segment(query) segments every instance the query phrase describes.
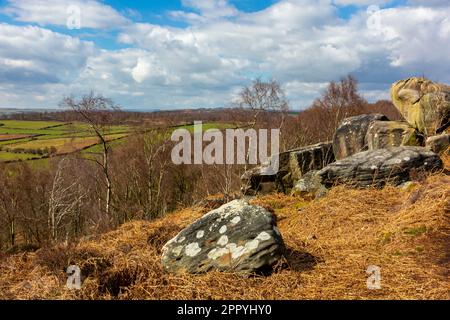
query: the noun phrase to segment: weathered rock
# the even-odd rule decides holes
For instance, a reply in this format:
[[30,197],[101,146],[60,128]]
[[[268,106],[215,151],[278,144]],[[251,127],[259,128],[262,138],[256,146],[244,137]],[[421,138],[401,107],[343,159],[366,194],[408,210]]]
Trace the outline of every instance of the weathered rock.
[[327,143],[321,143],[305,147],[300,149],[296,151],[292,151],[290,154],[289,169],[290,167],[290,176],[293,182],[299,180],[303,175],[312,170],[319,170],[335,160],[332,144],[331,142]]
[[270,167],[264,166],[259,166],[246,171],[241,177],[242,184],[241,191],[244,195],[252,195],[269,193],[273,191],[277,190],[278,186],[277,179],[278,174],[273,172]]
[[292,188],[295,181],[299,179],[302,175],[311,170],[317,170],[334,161],[334,157],[331,143],[320,143],[313,145],[299,148],[283,152],[278,155],[279,167],[278,171],[274,173],[269,166],[259,166],[245,172],[241,177],[242,185],[241,191],[245,195],[265,194],[277,191],[280,192],[287,192]]
[[369,150],[391,147],[406,146],[421,146],[423,142],[423,137],[412,127],[407,122],[393,121],[374,121],[369,126],[366,136],[367,145]]
[[282,238],[277,228],[274,216],[264,208],[248,204],[245,200],[234,200],[216,209],[211,211],[184,229],[175,237],[164,245],[162,259],[162,263],[166,271],[177,273],[183,272],[194,273],[203,273],[213,270],[243,272],[245,273],[258,272],[275,264],[281,256],[284,246]]
[[426,142],[425,146],[432,151],[438,154],[440,154],[446,151],[450,146],[450,134],[439,134],[441,135],[432,136],[427,139]]
[[411,180],[411,174],[415,174],[419,171],[431,171],[441,169],[443,165],[439,156],[425,148],[421,147],[404,146],[384,149],[371,150],[358,153],[329,165],[318,172],[322,179],[322,183],[329,187],[335,184],[344,183],[359,187],[376,186],[381,186],[389,182],[395,185]]
[[321,182],[321,176],[318,175],[319,170],[314,170],[307,173],[300,178],[292,189],[291,195],[304,196],[310,196],[314,198],[318,198],[322,197],[326,194],[328,190]]
[[365,114],[344,119],[340,124],[335,133],[333,139],[333,147],[334,155],[337,160],[345,158],[354,154],[368,149],[366,138],[367,131],[370,124],[374,121],[388,121],[387,117],[381,114]]
[[408,122],[422,133],[428,136],[442,132],[442,128],[450,121],[450,86],[433,82],[424,78],[413,77],[408,79],[398,81],[391,86],[391,97],[394,105]]

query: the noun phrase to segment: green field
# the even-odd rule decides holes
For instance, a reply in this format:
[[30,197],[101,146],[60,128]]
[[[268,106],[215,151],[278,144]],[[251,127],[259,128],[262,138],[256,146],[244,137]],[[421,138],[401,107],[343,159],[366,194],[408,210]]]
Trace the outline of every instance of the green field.
[[[212,129],[217,129],[222,130],[230,128],[235,128],[235,126],[231,124],[227,123],[222,123],[216,122],[218,123],[213,123],[205,122],[207,123],[202,123],[202,130],[205,131]],[[194,131],[194,125],[190,124],[191,125],[185,125],[175,128],[177,129],[182,128],[187,129],[189,132],[193,133]]]
[[[101,147],[98,139],[87,124],[81,123],[69,123],[50,121],[29,121],[7,120],[0,120],[0,162],[4,162],[33,160],[34,163],[46,162],[48,157],[77,152],[81,152],[85,157],[91,157],[92,154],[101,152]],[[125,138],[134,132],[130,126],[122,125],[115,125],[104,129],[104,133],[113,148],[122,144]],[[219,123],[203,123],[202,127],[204,131],[211,129],[220,129],[235,128],[230,124],[217,122]],[[183,128],[193,133],[194,125],[181,125],[171,129],[174,130]]]
[[65,123],[63,122],[41,121],[30,121],[10,120],[0,120],[0,127],[16,128],[21,129],[25,128],[28,129],[42,129],[56,126],[61,125],[65,125]]
[[[5,161],[16,161],[33,160],[42,158],[44,160],[50,156],[65,154],[86,150],[93,152],[97,151],[96,145],[98,145],[99,140],[92,131],[89,126],[83,123],[69,123],[50,121],[30,121],[8,120],[0,120],[0,162]],[[117,125],[106,128],[103,133],[106,135],[108,141],[112,143],[129,135],[131,131],[130,126],[121,125]]]

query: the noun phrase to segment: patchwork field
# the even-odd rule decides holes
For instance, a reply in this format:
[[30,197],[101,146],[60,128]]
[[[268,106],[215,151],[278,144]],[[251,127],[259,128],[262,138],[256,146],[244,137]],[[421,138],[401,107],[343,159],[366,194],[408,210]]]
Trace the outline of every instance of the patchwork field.
[[[71,153],[87,149],[94,148],[100,141],[85,123],[72,123],[45,121],[28,121],[6,120],[0,120],[0,161],[20,161],[47,158],[51,156]],[[130,135],[130,127],[123,125],[109,127],[105,133],[108,141],[118,140]]]

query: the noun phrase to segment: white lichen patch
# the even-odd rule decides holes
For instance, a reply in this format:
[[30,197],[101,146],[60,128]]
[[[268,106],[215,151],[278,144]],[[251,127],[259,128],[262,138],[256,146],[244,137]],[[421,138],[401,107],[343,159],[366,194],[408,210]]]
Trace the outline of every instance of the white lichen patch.
[[229,243],[223,248],[216,248],[212,250],[208,253],[208,258],[215,260],[227,254],[231,254],[231,258],[233,259],[237,259],[244,255],[245,254],[252,251],[243,246],[238,246],[234,243]]
[[241,217],[239,216],[235,216],[230,222],[234,225],[235,225],[241,221]]
[[410,157],[407,157],[403,158],[403,160],[407,162],[411,160]]
[[217,243],[217,244],[221,246],[225,246],[228,242],[228,237],[225,235],[224,235],[220,237]]
[[187,239],[183,236],[184,237],[180,237],[177,241],[177,243],[181,243],[185,241],[183,240]]
[[234,246],[236,247],[230,248],[230,251],[232,255],[232,259],[237,259],[241,257],[243,255],[247,253],[247,251],[244,246],[238,246],[240,247]]
[[179,246],[175,247],[172,251],[173,254],[178,257],[181,253],[183,249],[183,246]]
[[203,230],[199,230],[196,235],[196,236],[197,239],[201,239],[204,235],[204,231]]
[[219,233],[222,234],[223,234],[227,231],[227,227],[228,226],[224,225],[219,229]]
[[207,255],[209,259],[215,260],[226,254],[230,252],[229,249],[225,248],[216,248],[212,250]]
[[186,246],[185,251],[186,255],[190,257],[193,257],[197,255],[201,250],[197,242],[193,242],[195,243],[190,243],[190,244]]
[[263,241],[265,241],[271,239],[271,238],[270,234],[265,231],[261,232],[256,238],[256,240]]
[[249,251],[252,251],[257,249],[259,245],[259,241],[255,239],[250,241],[245,244],[245,249]]

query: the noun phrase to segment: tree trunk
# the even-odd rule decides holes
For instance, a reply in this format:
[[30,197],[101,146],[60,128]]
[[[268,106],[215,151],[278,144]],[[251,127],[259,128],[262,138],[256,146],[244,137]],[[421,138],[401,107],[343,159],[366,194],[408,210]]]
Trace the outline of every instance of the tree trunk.
[[103,148],[103,168],[107,190],[106,191],[106,200],[105,211],[108,217],[110,214],[110,208],[111,200],[112,186],[111,179],[110,179],[108,167],[109,163],[107,142],[106,141],[102,136]]
[[10,223],[10,241],[11,247],[14,247],[15,245],[15,239],[16,235],[15,230],[15,222],[14,218],[13,218]]

